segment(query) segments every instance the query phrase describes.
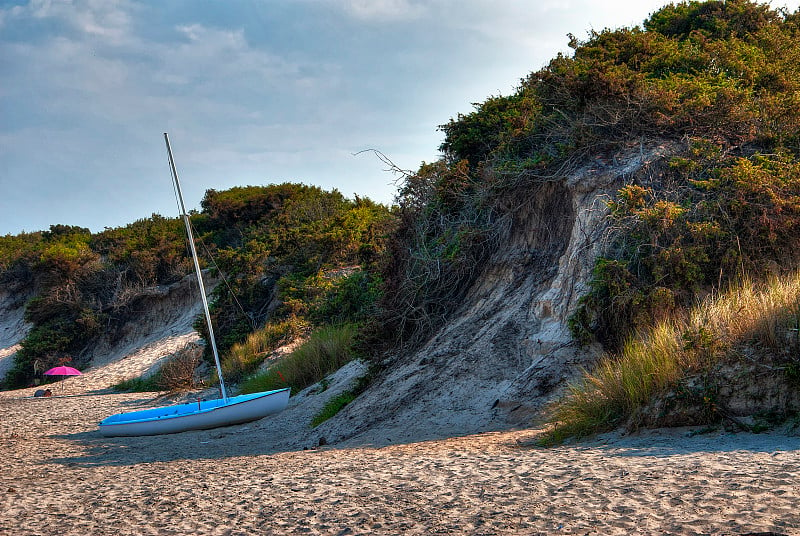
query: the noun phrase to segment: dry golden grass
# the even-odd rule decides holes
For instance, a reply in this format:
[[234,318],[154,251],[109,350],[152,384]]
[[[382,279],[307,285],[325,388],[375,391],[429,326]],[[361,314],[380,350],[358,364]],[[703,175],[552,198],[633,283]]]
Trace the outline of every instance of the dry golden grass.
[[800,272],[779,278],[774,277],[762,283],[747,279],[723,292],[710,295],[681,318],[673,318],[662,322],[629,341],[619,354],[604,357],[593,371],[585,371],[581,379],[569,387],[566,396],[551,407],[549,419],[553,426],[543,439],[544,443],[558,443],[569,437],[581,437],[613,428],[632,416],[655,396],[668,390],[687,374],[708,369],[723,359],[734,345],[743,342],[752,342],[766,348],[779,348],[789,343],[789,337],[800,321]]

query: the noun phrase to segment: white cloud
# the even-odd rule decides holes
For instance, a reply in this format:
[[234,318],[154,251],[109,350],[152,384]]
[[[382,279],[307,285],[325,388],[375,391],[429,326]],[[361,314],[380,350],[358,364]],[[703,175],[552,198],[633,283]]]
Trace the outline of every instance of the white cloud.
[[131,19],[130,14],[136,8],[127,0],[117,0],[113,1],[99,0],[32,0],[26,5],[16,6],[5,12],[4,18],[20,18],[29,17],[40,20],[53,19],[61,21],[80,34],[91,36],[98,36],[113,42],[119,42],[125,39],[130,30]]
[[347,11],[355,18],[367,21],[381,21],[379,22],[417,19],[423,16],[426,11],[425,5],[421,2],[416,2],[412,0],[348,0],[345,5]]
[[191,203],[198,201],[204,189],[287,180],[306,181],[387,201],[392,197],[382,163],[367,156],[350,156],[361,149],[378,148],[405,169],[436,158],[441,136],[435,127],[495,93],[508,94],[528,72],[541,68],[557,51],[566,49],[568,31],[580,37],[589,29],[636,24],[660,5],[658,0],[614,0],[604,3],[576,0],[252,0],[237,2],[165,2],[161,0],[32,0],[24,4],[0,8],[0,193],[0,233],[43,228],[52,223],[72,223],[97,229],[107,225],[121,225],[154,212],[170,214],[170,190],[161,133],[169,130]]
[[73,24],[81,31],[89,35],[100,36],[113,43],[121,43],[127,38],[130,31],[131,18],[129,14],[133,7],[126,2],[101,0],[85,0],[73,13]]

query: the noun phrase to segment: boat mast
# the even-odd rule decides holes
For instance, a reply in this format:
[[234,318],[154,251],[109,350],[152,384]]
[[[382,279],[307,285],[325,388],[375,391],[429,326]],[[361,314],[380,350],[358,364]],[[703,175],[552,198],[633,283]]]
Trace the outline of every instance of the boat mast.
[[219,378],[221,392],[223,400],[227,403],[228,399],[227,393],[223,377],[221,364],[216,345],[209,308],[207,300],[201,271],[195,246],[189,216],[186,211],[182,194],[168,136],[168,134],[164,133],[165,140],[168,153],[171,172],[173,180],[180,206],[181,214],[185,224],[191,252],[193,259],[209,334],[209,338]]

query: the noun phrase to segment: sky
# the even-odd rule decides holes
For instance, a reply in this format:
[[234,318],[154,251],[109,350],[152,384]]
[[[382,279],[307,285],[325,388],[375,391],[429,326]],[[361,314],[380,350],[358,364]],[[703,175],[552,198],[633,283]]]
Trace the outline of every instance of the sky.
[[[399,179],[373,151],[379,151],[400,169],[416,171],[421,163],[438,160],[443,133],[437,128],[491,96],[512,94],[524,76],[545,66],[558,52],[569,53],[567,33],[584,39],[591,30],[637,26],[667,2],[663,0],[409,0],[0,0],[0,236],[47,229],[54,224],[78,225],[96,232],[154,215],[177,216],[163,133],[168,132],[188,209],[198,209],[205,190],[296,181],[391,204]],[[797,10],[800,0],[772,1],[772,6]]]

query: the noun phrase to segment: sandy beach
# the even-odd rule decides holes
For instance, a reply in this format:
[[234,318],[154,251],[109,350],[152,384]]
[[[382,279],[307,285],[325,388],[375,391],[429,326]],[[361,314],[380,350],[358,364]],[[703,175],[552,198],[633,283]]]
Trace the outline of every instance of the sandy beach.
[[269,420],[226,428],[155,437],[103,438],[95,424],[107,415],[157,403],[152,394],[93,394],[35,399],[26,390],[0,393],[0,449],[3,461],[0,484],[0,534],[36,535],[321,534],[595,534],[800,534],[800,438],[775,433],[759,435],[725,433],[693,434],[685,429],[627,435],[611,434],[580,444],[547,449],[530,446],[535,430],[496,432],[433,441],[384,444],[347,443],[315,448],[276,448],[279,431]]

